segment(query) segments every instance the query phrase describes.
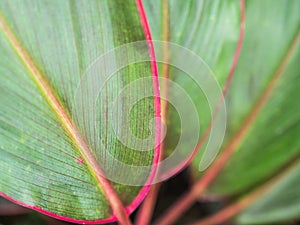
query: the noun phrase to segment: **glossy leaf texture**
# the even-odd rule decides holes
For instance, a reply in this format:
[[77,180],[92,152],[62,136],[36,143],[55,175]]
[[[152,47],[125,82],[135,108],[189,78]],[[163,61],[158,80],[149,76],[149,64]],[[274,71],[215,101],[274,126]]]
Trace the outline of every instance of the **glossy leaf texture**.
[[[242,50],[234,76],[226,96],[227,120],[227,130],[221,151],[234,140],[256,104],[267,88],[274,79],[274,75],[279,66],[288,58],[287,53],[293,48],[293,55],[284,69],[282,76],[276,83],[270,97],[252,124],[248,127],[246,136],[226,165],[209,188],[206,195],[241,196],[260,186],[267,180],[283,170],[290,162],[299,157],[300,144],[299,139],[299,104],[297,104],[299,81],[299,44],[291,47],[292,43],[298,35],[300,23],[299,16],[299,1],[267,1],[252,0],[246,2],[246,16],[245,37]],[[210,66],[221,86],[224,86],[232,60],[238,38],[239,8],[237,1],[188,1],[184,4],[178,1],[169,1],[170,19],[169,27],[170,33],[170,40],[191,49],[205,61]],[[238,218],[239,224],[264,224],[277,221],[288,220],[299,216],[298,208],[300,204],[298,197],[299,187],[295,183],[300,170],[296,170],[270,190],[270,194],[263,197],[248,210]],[[201,94],[193,89],[190,83],[182,77],[177,78],[177,73],[171,70],[170,77],[175,80],[189,92],[197,106],[205,109],[203,102],[197,100]],[[163,18],[159,17],[159,4],[151,2],[146,5],[151,27],[162,24]],[[168,155],[168,147],[176,135],[180,135],[180,131],[174,134],[174,130],[180,130],[180,123],[172,118],[173,111],[171,107],[168,117],[170,141],[166,142],[166,150]],[[192,164],[193,177],[199,180],[203,174],[199,172],[199,164],[205,147],[203,147]],[[211,119],[206,116],[207,111],[200,109],[201,123],[203,131]],[[154,38],[161,39],[163,31],[154,32]],[[288,208],[291,213],[285,214]]]
[[[0,187],[1,195],[25,206],[55,217],[73,222],[100,223],[116,220],[103,188],[96,180],[94,168],[82,154],[82,150],[72,135],[66,130],[67,125],[60,114],[53,107],[53,103],[30,68],[37,68],[45,84],[54,94],[66,116],[70,118],[79,131],[78,135],[87,143],[90,152],[100,166],[117,174],[123,172],[114,170],[114,164],[109,155],[126,164],[134,166],[151,166],[155,156],[154,145],[146,146],[150,151],[137,151],[118,140],[111,122],[119,120],[119,128],[122,132],[123,113],[128,107],[130,97],[134,98],[144,92],[153,92],[151,67],[149,61],[123,67],[104,83],[97,99],[95,119],[96,123],[92,123],[84,112],[88,112],[93,105],[86,104],[84,109],[77,109],[77,102],[94,96],[92,86],[87,86],[82,99],[75,98],[79,85],[87,70],[97,58],[113,48],[135,41],[146,40],[135,1],[33,1],[14,0],[0,2],[1,25],[0,34]],[[132,133],[142,139],[154,136],[155,127],[149,127],[149,122],[155,117],[155,104],[151,96],[136,103],[130,113]],[[147,187],[132,186],[118,183],[111,183],[129,213],[135,208],[143,198]],[[124,87],[139,78],[149,78],[126,98],[121,99],[120,109],[113,112],[108,103],[115,101]],[[135,54],[136,49],[128,48],[124,56]],[[139,175],[137,170],[136,174],[125,174],[130,180]],[[27,53],[29,60],[25,61],[20,52]],[[109,63],[118,64],[119,58],[115,58]],[[20,45],[13,42],[14,37]],[[127,141],[132,141],[129,135]],[[146,174],[144,182],[148,179]]]
[[[299,139],[296,138],[299,131],[299,105],[294,103],[294,99],[297,94],[299,72],[299,68],[296,62],[300,57],[297,49],[293,57],[293,61],[286,67],[272,92],[270,97],[266,104],[249,129],[245,138],[236,152],[212,187],[213,191],[226,194],[238,193],[252,187],[273,174],[292,159],[299,155],[300,145]],[[280,1],[275,5],[271,7],[272,1],[248,1],[246,5],[246,11],[247,19],[246,24],[245,39],[239,63],[236,70],[227,98],[227,105],[229,118],[228,129],[228,135],[234,140],[235,134],[246,119],[249,112],[274,78],[274,74],[284,59],[293,41],[298,34],[300,22],[298,15],[299,1],[291,1],[287,5],[285,1]],[[258,21],[262,21],[261,26],[257,25]]]
[[[168,19],[169,20],[167,28],[163,26],[163,21],[167,19],[162,16],[163,7],[159,0],[153,1],[144,1],[145,8],[154,40],[161,40],[171,42],[188,49],[195,53],[200,57],[220,83],[220,87],[225,84],[231,65],[239,37],[239,21],[240,7],[238,1],[198,1],[194,0],[184,1],[178,1],[174,0],[168,1],[169,12]],[[178,84],[192,101],[197,110],[198,117],[201,128],[196,121],[181,121],[180,114],[170,103],[167,112],[167,132],[164,147],[164,151],[166,155],[170,155],[173,151],[180,140],[182,129],[182,123],[189,123],[189,128],[195,132],[199,132],[198,142],[202,136],[211,119],[212,111],[206,97],[212,93],[205,93],[190,75],[171,65],[170,66],[168,76],[170,80]],[[182,140],[182,147],[187,151],[191,151],[196,146],[191,144],[191,139]],[[174,58],[181,57],[170,52],[170,61]],[[167,96],[174,94],[171,86],[168,91]],[[199,161],[202,157],[205,149],[198,154]],[[165,77],[161,67],[159,76]],[[182,98],[182,103],[185,96],[176,96],[176,98]],[[168,33],[167,41],[163,33]],[[202,76],[201,70],[197,76]],[[162,90],[165,87],[161,85]],[[196,165],[199,166],[198,160]],[[209,160],[213,160],[212,156]]]

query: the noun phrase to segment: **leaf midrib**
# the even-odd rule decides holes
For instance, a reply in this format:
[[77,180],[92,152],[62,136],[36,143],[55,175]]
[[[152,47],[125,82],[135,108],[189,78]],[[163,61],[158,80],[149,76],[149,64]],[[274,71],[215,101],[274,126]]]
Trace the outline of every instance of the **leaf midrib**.
[[[168,111],[168,104],[167,100],[165,100],[168,96],[169,86],[168,82],[165,80],[169,79],[169,74],[170,70],[168,62],[169,62],[169,51],[168,44],[164,44],[166,45],[163,45],[163,61],[167,63],[163,63],[162,68],[162,76],[164,79],[162,85],[162,96],[165,98],[161,100],[161,106],[162,120],[166,122],[167,121]],[[162,19],[163,17],[162,26],[162,40],[165,42],[169,42],[170,36],[169,15],[169,5],[168,0],[163,0],[162,2],[163,14]]]
[[61,125],[68,134],[77,147],[77,149],[82,156],[91,174],[95,179],[98,186],[100,190],[103,190],[105,196],[109,202],[112,209],[117,217],[119,213],[122,214],[125,212],[123,205],[115,191],[108,180],[103,176],[104,174],[99,164],[96,159],[93,155],[88,145],[84,139],[81,135],[79,131],[72,121],[68,111],[64,108],[59,97],[55,93],[47,79],[45,75],[41,73],[28,53],[16,37],[2,14],[0,12],[0,26],[7,40],[18,57],[27,70],[28,74],[35,83],[45,99],[51,107],[61,123]]

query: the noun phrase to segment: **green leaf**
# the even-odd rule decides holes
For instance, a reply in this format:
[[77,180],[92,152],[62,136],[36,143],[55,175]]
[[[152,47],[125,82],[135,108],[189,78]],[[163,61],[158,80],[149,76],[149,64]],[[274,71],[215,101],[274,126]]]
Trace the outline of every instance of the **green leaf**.
[[[253,187],[274,174],[279,169],[299,154],[300,146],[300,141],[297,137],[300,131],[300,115],[299,104],[295,104],[295,96],[298,96],[299,78],[299,66],[297,61],[299,57],[299,47],[292,62],[286,69],[273,90],[269,99],[249,129],[246,136],[224,169],[219,175],[211,188],[212,192],[220,194],[230,194],[239,193]],[[300,20],[298,15],[299,1],[289,1],[289,5],[284,1],[279,1],[275,4],[271,1],[248,1],[246,5],[246,26],[245,39],[239,62],[227,97],[228,119],[228,135],[234,140],[236,134],[259,98],[266,91],[268,84],[273,81],[275,72],[286,57],[288,51],[299,30]]]
[[299,216],[300,206],[299,202],[300,194],[299,188],[300,172],[299,174],[300,166],[298,162],[298,165],[280,182],[273,187],[268,193],[247,209],[238,216],[237,220],[239,224],[269,224],[282,222],[290,220],[294,218],[297,219]]
[[[168,28],[169,38],[167,40],[161,35],[164,33],[163,20],[167,18],[162,16],[163,9],[159,0],[153,1],[144,1],[146,11],[154,40],[162,40],[174,43],[189,49],[198,55],[211,70],[221,85],[225,84],[232,62],[239,36],[239,15],[240,7],[238,1],[199,1],[195,0],[185,1],[178,1],[174,0],[168,1],[169,5],[169,23]],[[167,132],[164,147],[164,151],[166,155],[170,155],[177,145],[183,131],[181,123],[188,123],[191,131],[199,132],[199,141],[210,121],[212,112],[206,98],[209,93],[204,93],[199,86],[190,75],[185,73],[177,68],[170,66],[169,79],[176,83],[184,90],[186,96],[177,96],[184,105],[184,97],[189,96],[197,110],[198,117],[201,127],[194,121],[181,121],[180,114],[172,105],[169,105],[167,119]],[[191,146],[191,139],[182,140],[182,148],[187,152],[193,150],[196,146]],[[195,165],[198,171],[199,163],[205,150],[204,148],[199,152]],[[168,91],[169,95],[174,94],[175,90],[170,87]],[[180,57],[171,52],[170,59]],[[161,68],[159,76],[165,76]],[[203,75],[199,71],[199,78]],[[208,160],[213,160],[213,156]],[[222,142],[219,140],[214,143]],[[211,141],[212,145],[215,141]]]
[[[81,79],[85,79],[86,71],[97,58],[108,51],[123,44],[146,39],[143,30],[135,1],[40,1],[13,0],[0,2],[1,27],[0,32],[0,172],[0,194],[18,203],[55,217],[75,222],[101,222],[115,220],[105,188],[98,180],[98,166],[117,175],[123,172],[114,170],[114,163],[108,156],[110,155],[122,162],[134,166],[147,166],[153,164],[154,146],[147,146],[152,151],[137,151],[119,141],[111,122],[117,120],[121,125],[125,116],[120,109],[114,114],[108,104],[116,100],[124,87],[137,79],[142,78],[151,78],[151,69],[149,61],[127,66],[116,73],[106,82],[97,99],[95,123],[89,120],[88,115],[79,113],[89,112],[94,105],[83,104],[89,108],[80,109],[76,107],[82,99],[89,99],[93,97],[92,86],[88,86],[80,100],[75,98]],[[149,129],[148,124],[154,117],[155,107],[152,96],[138,102],[130,112],[130,125],[133,134],[142,139],[146,138],[154,132],[155,127]],[[146,188],[118,183],[111,183],[129,213],[135,208],[145,195]],[[152,93],[152,82],[148,79],[129,94],[133,98],[147,91]],[[122,98],[120,107],[125,111],[129,108],[130,98]],[[123,57],[133,55],[137,50],[129,47]],[[127,175],[129,180],[139,175],[138,170],[135,174]],[[117,64],[119,59],[115,58],[113,62]],[[127,141],[133,141],[129,135]],[[120,127],[121,132],[126,127]],[[143,178],[145,183],[147,176]]]
[[[219,174],[209,189],[207,194],[231,196],[239,196],[259,186],[287,165],[293,159],[300,156],[300,141],[298,137],[300,132],[300,111],[297,102],[299,83],[299,46],[297,50],[292,49],[294,55],[289,65],[284,67],[283,75],[276,83],[276,87],[272,90],[271,95],[261,111],[247,130],[246,136],[231,158],[227,162],[225,167]],[[289,63],[290,57],[286,55],[290,50],[292,43],[298,34],[300,25],[299,10],[299,1],[290,1],[252,0],[246,2],[246,20],[245,37],[240,58],[226,98],[227,118],[227,130],[221,151],[236,139],[251,111],[255,110],[256,103],[266,91],[268,86],[274,79],[276,70],[287,59]],[[169,1],[170,13],[170,40],[191,49],[198,55],[202,57],[212,69],[221,86],[225,84],[235,49],[238,36],[238,1],[192,1]],[[240,221],[256,222],[262,224],[276,221],[270,219],[273,213],[278,213],[274,218],[279,221],[287,220],[300,215],[298,209],[300,202],[295,191],[299,191],[292,182],[283,181],[281,186],[291,190],[291,196],[279,195],[278,187],[270,190],[273,194],[263,199],[240,217]],[[170,78],[176,81],[189,93],[198,109],[201,124],[202,134],[210,119],[208,110],[199,90],[179,72],[170,68]],[[168,130],[165,150],[167,155],[174,147],[174,140],[176,145],[180,135],[180,123],[174,109],[170,107],[168,117]],[[158,24],[163,24],[161,14],[162,9],[157,2],[150,1],[146,3],[147,12],[150,19],[150,25],[153,29]],[[199,164],[205,147],[203,147],[192,164],[192,170],[195,178],[200,179],[204,173],[199,173]],[[154,32],[154,39],[161,39],[162,31]],[[289,176],[296,177],[299,170]],[[291,213],[285,214],[287,208],[291,209]],[[259,211],[259,218],[255,220],[256,215]],[[295,200],[290,201],[293,195]],[[263,207],[267,207],[265,212]]]

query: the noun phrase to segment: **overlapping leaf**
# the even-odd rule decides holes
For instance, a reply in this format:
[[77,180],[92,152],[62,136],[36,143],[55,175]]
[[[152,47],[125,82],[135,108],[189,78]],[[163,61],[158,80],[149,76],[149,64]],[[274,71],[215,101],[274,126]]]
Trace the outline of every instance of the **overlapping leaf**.
[[[184,1],[168,1],[169,7],[169,23],[168,28],[163,28],[162,21],[166,19],[162,17],[162,5],[158,1],[144,1],[145,7],[154,39],[167,41],[174,43],[189,49],[198,55],[207,65],[212,71],[212,75],[214,75],[222,86],[225,82],[231,66],[232,60],[239,37],[239,2],[235,1]],[[204,93],[199,86],[193,79],[190,74],[187,74],[177,68],[170,66],[169,78],[183,88],[187,96],[191,98],[196,108],[201,127],[194,121],[188,121],[191,130],[200,131],[199,140],[208,125],[213,113],[210,108],[212,103],[207,101],[206,97],[212,93]],[[170,105],[168,111],[167,121],[168,129],[164,150],[167,155],[173,151],[181,135],[181,122],[187,121],[180,121],[180,113]],[[184,141],[186,151],[191,151],[191,147],[190,142],[192,141],[188,139]],[[168,41],[163,36],[163,29],[168,29],[169,36]],[[195,164],[198,171],[199,162],[205,149],[199,153],[198,160]],[[170,52],[170,58],[180,57]],[[169,95],[175,92],[170,88]],[[200,70],[197,76],[202,76]],[[181,95],[176,97],[184,99]],[[165,76],[161,71],[160,76]]]
[[[209,193],[220,195],[234,195],[244,193],[259,185],[276,173],[293,159],[299,156],[300,143],[298,138],[300,113],[299,106],[296,101],[299,84],[299,49],[293,55],[293,62],[286,68],[283,75],[277,84],[265,106],[247,132],[247,136],[211,187]],[[227,131],[223,147],[233,140],[247,117],[274,77],[275,72],[286,58],[299,29],[299,1],[253,1],[246,1],[246,21],[245,38],[240,58],[226,100],[228,118],[227,123]],[[232,59],[237,38],[238,8],[238,2],[225,1],[189,1],[185,3],[169,1],[170,11],[170,40],[189,48],[203,58],[214,71],[219,82],[223,85],[228,73],[228,69]],[[279,187],[293,190],[281,195],[276,195],[276,201],[274,194],[269,195],[240,217],[240,222],[252,223],[256,221],[271,222],[276,221],[270,217],[276,213],[276,219],[280,220],[292,218],[300,214],[295,212],[300,203],[295,200],[291,203],[292,213],[287,215],[283,213],[290,203],[288,194],[295,196],[298,190],[290,179],[286,178]],[[148,13],[152,27],[164,19],[159,17],[157,4],[148,3]],[[196,99],[200,94],[192,89],[182,77],[178,78],[176,73],[170,71],[170,77],[184,86],[190,95],[194,96],[194,103],[200,103]],[[174,141],[174,131],[180,127],[179,123],[173,120],[171,108],[169,115],[170,138],[166,145]],[[200,178],[202,174],[198,172],[199,164],[201,157],[201,152],[192,164],[195,177]],[[201,125],[207,126],[209,118],[203,116]],[[159,39],[162,33],[158,30],[153,37]],[[252,219],[258,210],[260,216],[258,220]],[[278,192],[278,188],[274,187],[273,193]],[[296,169],[292,176],[297,177]],[[222,12],[226,12],[224,18]],[[216,43],[224,43],[222,46]]]

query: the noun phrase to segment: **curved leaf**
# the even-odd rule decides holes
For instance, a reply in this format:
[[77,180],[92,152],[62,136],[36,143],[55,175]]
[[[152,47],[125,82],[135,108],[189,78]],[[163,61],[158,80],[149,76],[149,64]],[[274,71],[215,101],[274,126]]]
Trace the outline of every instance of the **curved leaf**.
[[298,165],[277,184],[264,196],[252,205],[238,216],[237,220],[239,224],[266,224],[277,223],[287,221],[295,218],[296,220],[299,216],[300,206],[299,202],[300,194],[299,188],[300,172],[299,174],[300,166],[298,162]]
[[[232,62],[239,36],[239,25],[240,21],[239,16],[240,7],[238,1],[200,1],[196,0],[184,1],[168,0],[169,10],[168,41],[189,49],[201,57],[212,71],[221,85],[225,84]],[[201,127],[194,121],[183,121],[189,123],[190,129],[200,133],[199,138],[202,136],[210,121],[212,112],[206,98],[208,93],[204,93],[189,74],[186,74],[174,67],[170,66],[169,79],[176,83],[184,90],[186,95],[191,98],[194,105],[197,109],[198,117]],[[179,112],[169,104],[167,119],[167,124],[168,128],[164,145],[164,150],[166,155],[170,155],[176,146],[181,135],[182,129]],[[153,1],[144,1],[145,7],[149,20],[149,24],[152,29],[153,40],[165,40],[162,36],[164,32],[163,22],[166,18],[162,17],[163,8],[159,0]],[[191,150],[191,140],[183,140],[183,147],[187,152]],[[195,163],[198,171],[199,163],[205,149],[199,152]],[[170,52],[170,62],[172,58],[181,57]],[[186,96],[175,96],[185,102]],[[169,94],[175,92],[170,86],[168,92]],[[165,76],[162,70],[160,70],[160,76]],[[202,74],[199,70],[199,78]]]
[[[255,108],[257,102],[273,82],[276,87],[272,91],[270,98],[254,121],[247,129],[247,134],[234,154],[228,161],[225,167],[217,176],[215,181],[209,189],[207,194],[218,195],[235,195],[245,194],[252,189],[259,186],[274,175],[294,158],[299,157],[300,142],[298,136],[299,132],[300,110],[296,100],[298,95],[299,79],[299,49],[295,52],[295,45],[291,46],[294,40],[299,38],[299,10],[300,6],[298,1],[252,1],[246,1],[246,22],[245,37],[240,58],[226,98],[226,102],[228,118],[227,123],[227,131],[222,148],[224,149],[236,140],[247,117]],[[169,1],[170,13],[170,40],[187,47],[194,51],[203,58],[214,71],[219,82],[223,86],[229,68],[223,65],[230,65],[235,46],[219,45],[215,44],[229,37],[238,37],[234,31],[239,18],[232,16],[237,14],[238,6],[236,2],[235,13],[223,18],[215,15],[222,15],[220,5],[230,5],[230,1],[224,1],[220,3],[216,1],[194,1],[178,2]],[[297,198],[290,202],[292,196],[297,197],[298,188],[292,186],[292,182],[283,181],[281,186],[291,190],[290,197],[284,194],[274,196],[279,193],[277,187],[269,191],[273,194],[260,201],[243,214],[238,221],[248,223],[257,223],[276,222],[270,217],[277,213],[275,218],[281,221],[293,218],[300,215],[296,211],[300,205]],[[170,144],[179,138],[180,132],[179,120],[175,120],[170,107],[168,122],[170,130],[168,139],[166,143],[166,149],[174,147]],[[203,108],[203,103],[194,96],[199,96],[199,91],[195,91],[189,82],[185,81],[179,73],[171,70],[170,75],[171,79],[175,79],[181,85],[190,85],[185,88],[193,98],[196,105]],[[148,13],[153,28],[163,20],[160,15],[163,9],[158,7],[152,2],[148,4]],[[204,147],[192,164],[193,175],[198,179],[204,174],[199,172],[199,164]],[[178,202],[163,218],[165,222],[171,217],[171,210],[181,208]],[[207,125],[210,118],[206,117],[207,111],[201,109],[203,113],[201,124]],[[282,64],[284,69],[283,74],[280,79],[276,81],[276,70],[280,69]],[[221,28],[213,27],[214,23],[223,25],[228,32],[222,33]],[[162,31],[156,31],[154,37],[160,39]],[[210,59],[217,55],[219,60],[214,63]],[[287,66],[291,57],[290,51],[294,55],[292,63]],[[224,25],[226,21],[235,21],[229,26]],[[293,210],[284,216],[285,208]],[[215,54],[217,49],[225,54]],[[218,14],[210,9],[220,10]],[[260,218],[255,220],[256,212]],[[291,176],[297,176],[296,170]],[[233,41],[233,45],[237,43]],[[205,51],[201,51],[202,47]]]
[[[296,61],[299,58],[298,53],[294,57],[294,62],[287,67],[280,79],[276,82],[276,87],[272,92],[270,98],[251,126],[245,138],[236,152],[225,167],[223,171],[219,174],[211,189],[212,192],[222,194],[229,194],[238,193],[252,187],[273,174],[281,167],[299,154],[300,142],[297,136],[300,130],[300,123],[299,105],[295,104],[293,95],[297,97],[299,77],[299,67]],[[239,63],[236,70],[227,98],[227,107],[229,113],[228,134],[234,141],[235,135],[238,131],[239,127],[247,118],[248,111],[255,106],[256,102],[274,79],[274,74],[283,60],[284,61],[292,43],[298,34],[300,22],[297,10],[300,6],[298,1],[289,1],[289,5],[284,1],[278,1],[274,6],[272,1],[248,1],[246,7],[247,20],[246,25],[245,39]]]
[[[90,108],[86,108],[82,111],[76,108],[76,92],[88,68],[99,56],[116,47],[126,43],[145,39],[143,30],[135,1],[33,1],[14,0],[0,2],[0,20],[1,24],[0,35],[0,128],[0,192],[4,197],[23,205],[54,217],[75,222],[101,223],[115,220],[110,204],[110,198],[105,187],[99,180],[99,168],[105,167],[106,171],[114,168],[113,162],[108,158],[109,154],[123,163],[135,166],[150,166],[157,157],[153,146],[147,146],[151,151],[137,151],[120,142],[110,122],[118,118],[120,125],[123,119],[120,109],[115,115],[107,105],[116,99],[124,87],[137,79],[151,77],[151,67],[149,62],[130,65],[117,72],[110,80],[106,81],[97,101],[97,124],[91,123],[87,115],[73,112],[89,112]],[[155,128],[148,128],[148,122],[153,119],[158,106],[153,101],[153,97],[138,102],[130,113],[132,133],[143,139],[153,133]],[[130,213],[144,197],[147,187],[142,188],[116,183],[111,183],[114,189]],[[148,79],[130,95],[134,97],[146,91],[153,93],[151,79]],[[88,86],[84,93],[84,99],[93,98],[92,87]],[[128,109],[130,100],[124,97],[121,102],[124,111]],[[136,49],[128,49],[124,56],[134,54]],[[121,59],[114,59],[116,64]],[[123,171],[113,171],[117,174]],[[128,135],[128,142],[132,141]],[[135,176],[126,174],[130,178]]]

